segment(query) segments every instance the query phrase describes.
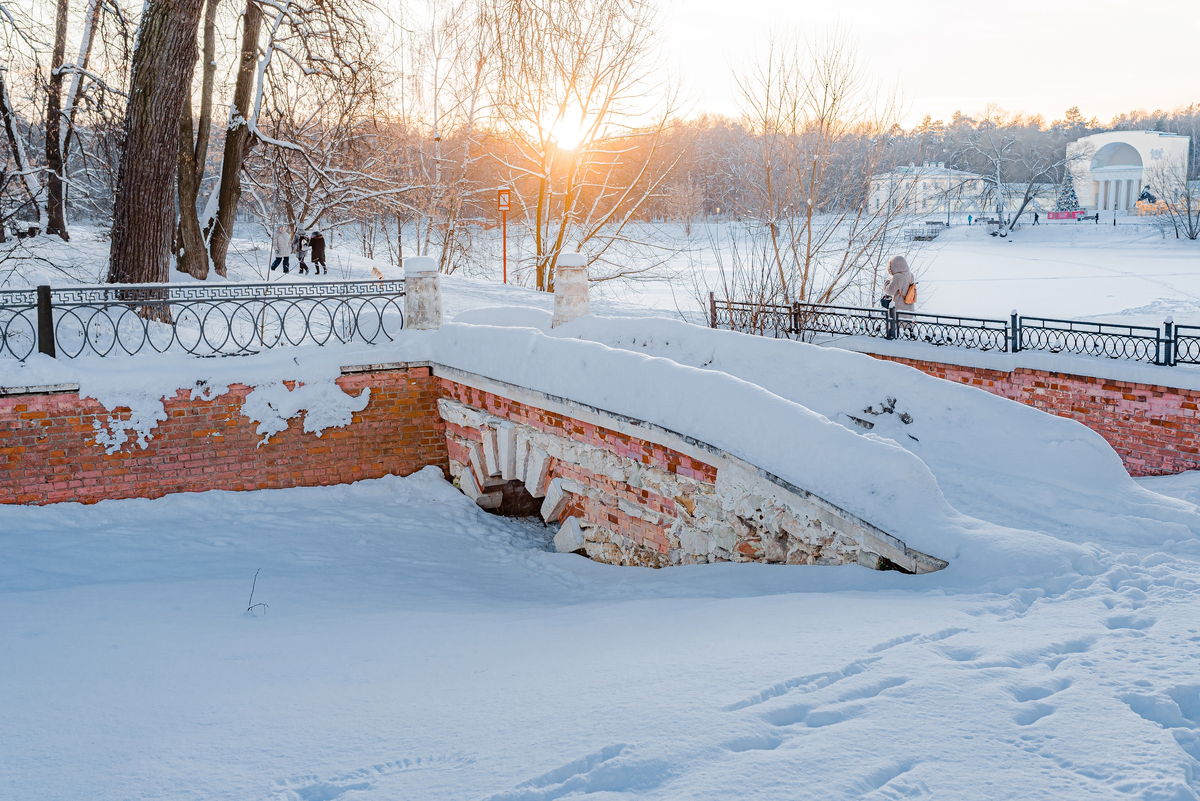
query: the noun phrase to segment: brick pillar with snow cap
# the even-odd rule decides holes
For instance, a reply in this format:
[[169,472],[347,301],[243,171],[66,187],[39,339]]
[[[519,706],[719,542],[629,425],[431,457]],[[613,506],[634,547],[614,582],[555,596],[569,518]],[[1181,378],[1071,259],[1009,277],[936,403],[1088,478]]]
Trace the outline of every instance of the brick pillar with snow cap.
[[554,275],[554,313],[551,327],[555,328],[581,316],[590,315],[588,288],[587,255],[580,253],[562,253],[558,257]]
[[403,261],[405,281],[405,306],[406,312],[405,327],[414,330],[427,330],[440,328],[443,320],[439,277],[437,260],[428,256],[407,257]]

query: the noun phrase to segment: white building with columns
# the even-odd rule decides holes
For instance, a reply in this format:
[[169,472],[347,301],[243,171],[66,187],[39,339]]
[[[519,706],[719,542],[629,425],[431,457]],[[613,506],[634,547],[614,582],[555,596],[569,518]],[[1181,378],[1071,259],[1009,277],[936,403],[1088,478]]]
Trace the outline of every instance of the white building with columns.
[[1067,154],[1074,159],[1071,170],[1077,196],[1081,205],[1090,209],[1122,213],[1134,208],[1143,187],[1150,185],[1153,193],[1161,199],[1171,199],[1180,187],[1174,186],[1186,173],[1190,137],[1154,131],[1115,131],[1086,136],[1067,146]]

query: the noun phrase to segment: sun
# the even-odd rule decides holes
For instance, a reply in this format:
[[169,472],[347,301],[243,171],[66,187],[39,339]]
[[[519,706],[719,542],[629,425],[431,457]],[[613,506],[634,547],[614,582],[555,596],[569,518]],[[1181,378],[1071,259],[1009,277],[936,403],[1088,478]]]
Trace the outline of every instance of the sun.
[[566,150],[575,150],[582,143],[587,132],[581,116],[574,113],[563,113],[550,127],[550,136],[559,148]]

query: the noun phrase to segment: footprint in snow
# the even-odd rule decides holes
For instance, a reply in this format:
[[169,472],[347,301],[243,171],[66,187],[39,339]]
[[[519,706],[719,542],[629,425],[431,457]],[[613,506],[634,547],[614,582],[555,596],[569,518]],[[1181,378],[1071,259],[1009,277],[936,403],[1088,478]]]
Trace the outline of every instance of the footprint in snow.
[[1144,630],[1153,626],[1157,622],[1155,617],[1145,615],[1125,614],[1119,614],[1111,616],[1105,620],[1105,627],[1111,630],[1118,630],[1122,629],[1133,630]]
[[473,760],[461,756],[407,758],[380,763],[323,778],[316,774],[308,774],[277,780],[273,796],[276,801],[334,801],[347,793],[372,789],[380,778],[393,774],[418,769],[471,763]]
[[664,761],[632,758],[628,745],[618,743],[606,747],[518,785],[511,790],[498,793],[489,797],[488,801],[552,801],[569,795],[602,792],[625,792],[650,790],[659,786],[674,773],[672,766]]

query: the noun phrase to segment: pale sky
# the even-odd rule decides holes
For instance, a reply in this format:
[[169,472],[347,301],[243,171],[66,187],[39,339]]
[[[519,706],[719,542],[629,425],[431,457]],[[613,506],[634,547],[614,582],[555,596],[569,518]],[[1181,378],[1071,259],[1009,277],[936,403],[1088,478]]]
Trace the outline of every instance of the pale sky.
[[840,23],[857,41],[860,56],[876,79],[901,85],[909,110],[904,125],[916,124],[927,113],[948,121],[956,109],[971,115],[993,101],[1007,110],[1043,114],[1048,121],[1062,117],[1066,108],[1077,104],[1085,116],[1107,121],[1116,114],[1136,109],[1172,108],[1200,100],[1200,3],[1196,0],[1007,0],[1001,4],[962,0],[790,0],[661,0],[666,63],[679,70],[694,109],[732,114],[736,108],[729,66],[750,57],[770,32],[794,31],[811,38]]

